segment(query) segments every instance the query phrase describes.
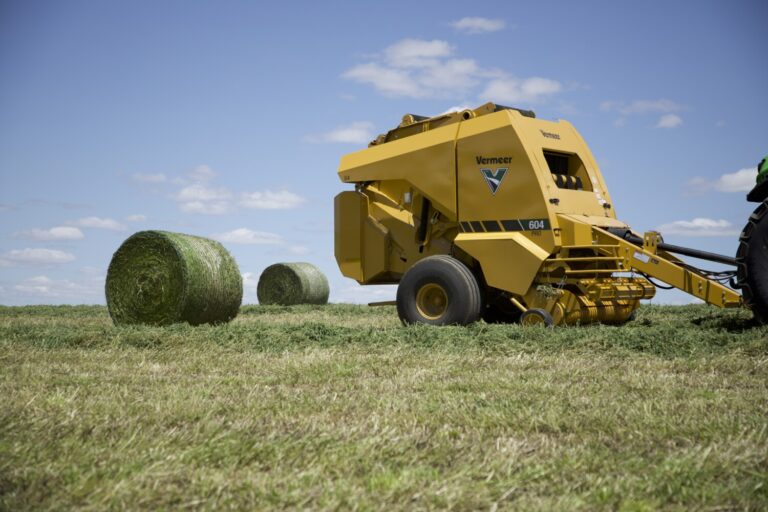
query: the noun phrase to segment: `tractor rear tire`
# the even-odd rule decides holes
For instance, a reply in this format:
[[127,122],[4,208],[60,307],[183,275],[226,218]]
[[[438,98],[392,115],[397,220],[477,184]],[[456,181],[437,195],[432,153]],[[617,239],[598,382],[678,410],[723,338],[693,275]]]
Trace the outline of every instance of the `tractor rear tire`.
[[482,299],[479,284],[472,272],[461,261],[446,255],[439,255],[425,258],[414,264],[403,276],[397,289],[397,312],[403,324],[423,323],[433,325],[466,325],[477,321],[481,313]]
[[737,287],[741,289],[743,300],[746,306],[751,309],[756,320],[761,324],[768,324],[768,214],[768,201],[764,201],[755,210],[750,217],[739,238],[740,243],[736,254],[737,266]]

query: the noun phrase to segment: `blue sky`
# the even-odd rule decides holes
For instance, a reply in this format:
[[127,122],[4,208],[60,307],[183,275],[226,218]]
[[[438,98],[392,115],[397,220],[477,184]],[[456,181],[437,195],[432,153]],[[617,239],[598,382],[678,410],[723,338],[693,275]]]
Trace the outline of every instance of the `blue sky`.
[[[765,121],[768,116],[766,49],[768,3],[756,1],[686,2],[313,2],[62,2],[0,1],[0,304],[104,303],[103,282],[112,253],[134,230],[163,229],[219,238],[236,258],[245,277],[245,302],[255,302],[255,284],[262,269],[277,261],[310,261],[329,275],[333,301],[361,302],[394,298],[394,287],[361,287],[340,275],[333,257],[333,196],[344,188],[336,174],[339,158],[397,124],[404,113],[428,115],[491,101],[535,110],[539,118],[571,120],[590,145],[610,188],[618,216],[639,231],[660,228],[670,242],[728,254],[735,254],[738,232],[754,206],[744,200],[758,161],[768,153]],[[687,301],[685,295],[665,293],[657,301]]]

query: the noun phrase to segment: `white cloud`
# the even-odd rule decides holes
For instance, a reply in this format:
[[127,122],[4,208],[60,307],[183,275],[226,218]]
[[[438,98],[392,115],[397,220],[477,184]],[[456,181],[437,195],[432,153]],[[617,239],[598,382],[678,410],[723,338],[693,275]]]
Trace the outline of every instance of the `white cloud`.
[[260,274],[249,272],[242,272],[243,286],[243,303],[258,303],[257,292],[258,282]]
[[384,51],[384,55],[388,64],[397,68],[419,68],[439,65],[439,58],[447,57],[452,54],[452,48],[447,42],[439,40],[428,41],[413,39],[404,39],[388,47]]
[[142,214],[136,214],[126,217],[126,221],[131,222],[143,222],[147,220],[146,216]]
[[206,165],[200,165],[188,172],[187,176],[192,183],[178,178],[173,182],[182,186],[172,197],[178,204],[181,211],[188,213],[211,215],[220,215],[228,213],[233,210],[232,200],[235,195],[227,187],[215,187],[209,183],[217,176],[216,172]]
[[229,203],[222,201],[212,201],[208,202],[200,201],[188,201],[180,204],[180,208],[183,212],[208,215],[222,215],[230,212],[231,210]]
[[124,231],[128,227],[111,218],[103,218],[92,216],[79,219],[72,224],[81,227],[99,229],[118,231]]
[[243,192],[237,195],[227,187],[218,187],[210,183],[218,174],[206,166],[199,166],[187,175],[195,182],[183,184],[172,197],[182,211],[186,213],[217,215],[232,213],[239,208],[262,209],[285,209],[297,207],[305,201],[303,197],[285,190],[275,192],[270,190],[250,192]]
[[294,193],[285,190],[276,192],[265,190],[267,191],[246,192],[241,195],[240,206],[252,209],[288,209],[297,207],[306,201],[304,198]]
[[228,213],[231,209],[230,199],[234,196],[230,190],[224,187],[213,188],[200,183],[196,183],[184,187],[173,197],[179,204],[180,209],[187,213],[194,213],[216,215]]
[[243,280],[243,284],[244,288],[253,288],[255,289],[258,283],[258,277],[255,273],[249,272],[245,272],[241,274]]
[[48,229],[33,229],[19,233],[19,237],[40,241],[65,240],[81,240],[85,237],[81,230],[76,227],[64,226],[58,226]]
[[721,192],[728,193],[733,193],[748,192],[755,186],[757,174],[755,168],[744,168],[732,173],[728,173],[721,175],[717,180],[711,180],[701,177],[695,177],[689,180],[686,185],[686,194],[691,195],[700,195],[711,189]]
[[341,77],[361,83],[372,85],[378,92],[386,96],[420,98],[466,98],[478,87],[485,85],[485,90],[481,95],[482,99],[495,99],[508,102],[526,101],[537,101],[560,91],[562,87],[558,81],[540,77],[516,78],[504,70],[482,68],[474,59],[454,57],[455,50],[446,41],[430,40],[404,39],[386,48],[381,55],[369,62],[355,66],[344,73]]
[[140,183],[146,183],[155,184],[164,183],[168,180],[166,175],[161,173],[157,174],[151,174],[135,173],[131,176],[133,180]]
[[465,105],[455,105],[437,115],[441,115],[448,114],[450,113],[461,112],[465,110],[472,110],[474,107],[469,106]]
[[732,173],[724,174],[714,182],[714,188],[719,191],[728,193],[735,192],[748,192],[755,186],[757,174],[755,168],[745,168]]
[[674,128],[683,124],[682,118],[675,114],[663,114],[660,118],[656,126],[658,128]]
[[482,97],[498,103],[533,103],[539,101],[545,97],[557,93],[562,89],[562,85],[558,82],[554,80],[538,77],[534,77],[522,80],[509,77],[495,79],[489,82],[486,88],[482,94]]
[[457,31],[469,34],[474,34],[494,32],[504,29],[506,25],[505,21],[500,19],[491,19],[479,17],[465,17],[461,19],[450,23]]
[[703,194],[713,187],[713,183],[705,178],[701,177],[694,177],[687,181],[685,187],[684,194],[690,196],[698,196]]
[[331,131],[319,134],[309,135],[304,139],[308,142],[315,143],[340,143],[365,144],[371,141],[374,137],[373,130],[374,126],[371,122],[352,122],[349,125],[337,127]]
[[659,113],[668,113],[681,111],[682,107],[678,104],[668,99],[657,99],[655,100],[636,100],[629,103],[617,101],[605,101],[600,106],[601,110],[608,111],[614,111],[626,116],[636,114]]
[[71,281],[66,279],[58,280],[52,279],[44,275],[39,275],[21,281],[13,287],[14,291],[23,296],[37,299],[42,298],[49,300],[58,299],[87,303],[99,302],[103,299],[104,275],[90,277],[80,281]]
[[357,66],[344,73],[343,77],[371,85],[385,96],[418,98],[439,96],[448,97],[463,93],[479,83],[477,77],[481,74],[476,63],[471,59],[453,59],[442,61],[434,59],[410,59],[410,63],[421,62],[421,66],[414,66],[410,69],[390,67],[376,63],[370,63]]
[[24,249],[12,250],[7,252],[3,255],[3,259],[7,262],[29,264],[40,264],[44,265],[65,263],[73,261],[75,257],[73,254],[60,250],[41,248],[26,248]]
[[217,173],[210,168],[209,166],[205,165],[200,165],[188,173],[188,177],[195,182],[206,182],[210,181],[217,176]]
[[723,236],[734,236],[739,234],[740,230],[725,220],[717,220],[706,218],[695,218],[689,221],[685,220],[675,221],[661,225],[656,228],[663,236],[672,235],[696,237]]
[[232,198],[232,193],[225,187],[214,188],[201,184],[197,183],[183,187],[176,195],[176,200],[180,202],[201,201],[211,201],[226,200]]
[[470,59],[452,59],[444,62],[440,65],[432,66],[425,69],[419,79],[421,86],[429,90],[442,91],[461,91],[470,89],[479,83],[477,76],[483,74],[474,60]]
[[50,287],[52,280],[46,276],[43,275],[30,278],[14,286],[14,289],[24,292],[42,295],[46,295],[50,293]]
[[600,105],[600,109],[606,112],[613,112],[617,113],[621,116],[613,122],[615,127],[624,127],[629,116],[639,116],[651,114],[662,114],[656,125],[657,128],[675,128],[683,123],[682,117],[673,113],[683,110],[682,106],[674,101],[662,98],[653,100],[635,100],[630,102],[618,101],[605,101]]
[[407,71],[398,70],[390,68],[374,63],[369,63],[356,66],[345,72],[342,77],[365,84],[370,84],[381,93],[386,96],[423,97],[425,93]]
[[253,245],[276,245],[284,243],[284,239],[279,235],[271,233],[265,232],[254,231],[247,228],[239,228],[231,231],[215,235],[214,238],[220,241],[236,244]]

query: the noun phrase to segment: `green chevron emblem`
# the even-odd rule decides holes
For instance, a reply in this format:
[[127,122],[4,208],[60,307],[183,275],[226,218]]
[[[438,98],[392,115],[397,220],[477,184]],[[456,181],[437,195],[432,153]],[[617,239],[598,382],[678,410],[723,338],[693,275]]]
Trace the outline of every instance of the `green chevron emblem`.
[[502,181],[506,174],[509,168],[498,168],[495,172],[490,169],[480,169],[481,172],[493,195],[494,195],[500,186]]

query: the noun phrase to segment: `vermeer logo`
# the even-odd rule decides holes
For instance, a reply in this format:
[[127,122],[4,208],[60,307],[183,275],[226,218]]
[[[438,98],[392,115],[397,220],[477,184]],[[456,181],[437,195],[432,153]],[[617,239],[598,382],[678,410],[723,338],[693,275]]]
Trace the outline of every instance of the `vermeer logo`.
[[548,138],[560,140],[561,138],[559,134],[543,131],[545,130],[540,130],[541,134],[546,138]]
[[492,193],[494,195],[500,186],[502,181],[506,174],[509,168],[498,168],[495,172],[490,169],[480,169],[480,170]]
[[478,165],[501,164],[508,164],[512,162],[512,157],[507,156],[495,157],[490,157],[476,156],[476,161]]

